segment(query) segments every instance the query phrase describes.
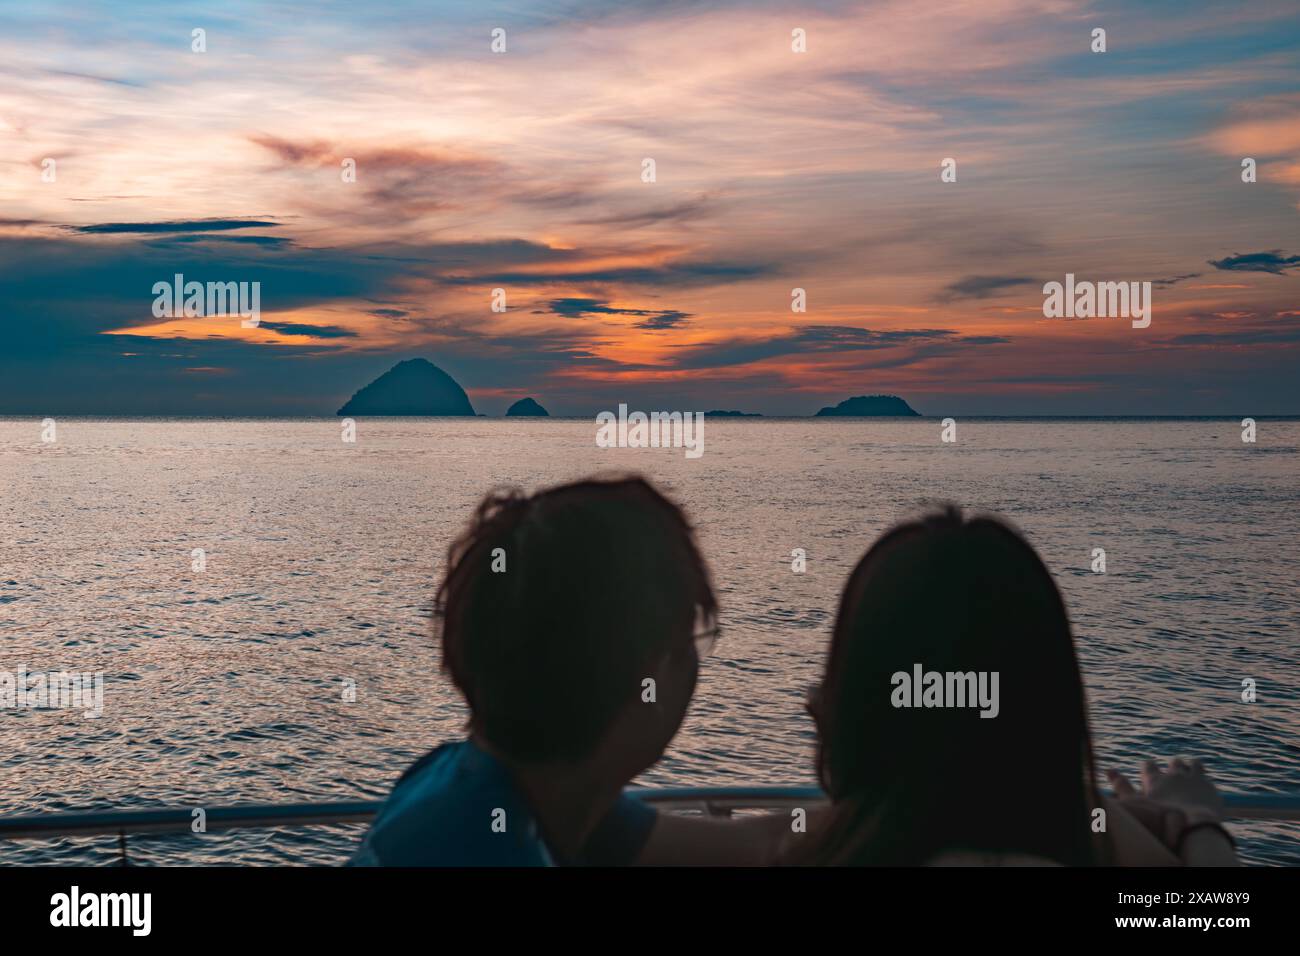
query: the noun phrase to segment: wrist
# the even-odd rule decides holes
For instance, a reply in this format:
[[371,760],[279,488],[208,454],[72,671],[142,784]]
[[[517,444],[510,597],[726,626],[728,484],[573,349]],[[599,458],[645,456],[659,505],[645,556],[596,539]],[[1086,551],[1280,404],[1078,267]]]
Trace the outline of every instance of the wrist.
[[1209,820],[1191,824],[1182,830],[1174,849],[1178,856],[1188,865],[1210,865],[1231,863],[1236,861],[1235,843],[1228,831],[1217,821]]

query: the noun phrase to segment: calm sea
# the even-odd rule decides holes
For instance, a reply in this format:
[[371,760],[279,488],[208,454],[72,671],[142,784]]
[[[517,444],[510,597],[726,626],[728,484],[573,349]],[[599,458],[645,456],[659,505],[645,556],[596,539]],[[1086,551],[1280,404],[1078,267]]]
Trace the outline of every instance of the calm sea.
[[[689,461],[679,449],[597,449],[592,420],[361,419],[355,445],[342,442],[339,420],[57,420],[56,442],[43,444],[39,419],[0,419],[0,670],[105,672],[104,716],[93,720],[66,710],[0,710],[0,813],[378,798],[411,760],[461,729],[463,706],[440,674],[428,634],[431,591],[448,543],[485,489],[503,483],[533,488],[602,470],[637,470],[654,478],[685,504],[696,524],[719,586],[724,627],[686,724],[666,758],[640,781],[649,784],[809,784],[813,729],[802,708],[805,690],[818,676],[839,591],[849,570],[877,534],[929,501],[950,500],[1009,516],[1027,533],[1060,581],[1075,625],[1100,761],[1134,772],[1148,754],[1200,753],[1226,790],[1300,792],[1300,421],[1260,420],[1257,444],[1243,444],[1239,422],[1220,420],[961,420],[956,444],[942,444],[937,420],[707,420],[703,457]],[[133,839],[129,850],[135,863],[337,863],[358,839],[355,827]],[[0,845],[0,863],[102,863],[116,858],[114,838]],[[1239,829],[1248,861],[1300,864],[1300,826],[1256,825]],[[1106,551],[1107,574],[1091,573],[1092,548]],[[1242,679],[1257,680],[1258,701],[1241,702]],[[791,573],[790,554],[806,549],[807,573]],[[206,571],[192,571],[193,549],[205,552]],[[355,680],[356,703],[344,700],[343,681]],[[1014,789],[1032,785],[1032,754],[1025,773]]]

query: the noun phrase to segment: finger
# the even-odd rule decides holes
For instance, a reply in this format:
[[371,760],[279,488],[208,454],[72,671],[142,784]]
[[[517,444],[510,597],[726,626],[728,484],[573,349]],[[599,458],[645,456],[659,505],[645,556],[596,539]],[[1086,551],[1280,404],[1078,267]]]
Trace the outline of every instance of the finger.
[[1107,777],[1117,797],[1125,798],[1134,797],[1137,793],[1130,782],[1118,771],[1112,769],[1107,771]]
[[1159,780],[1162,774],[1158,761],[1149,759],[1143,762],[1141,772],[1141,781],[1144,792],[1150,793],[1154,784]]
[[1190,765],[1193,773],[1200,775],[1205,775],[1205,770],[1203,762],[1200,758],[1192,758],[1190,761]]
[[1170,764],[1170,773],[1191,773],[1192,769],[1190,761],[1184,757],[1180,756],[1173,759]]

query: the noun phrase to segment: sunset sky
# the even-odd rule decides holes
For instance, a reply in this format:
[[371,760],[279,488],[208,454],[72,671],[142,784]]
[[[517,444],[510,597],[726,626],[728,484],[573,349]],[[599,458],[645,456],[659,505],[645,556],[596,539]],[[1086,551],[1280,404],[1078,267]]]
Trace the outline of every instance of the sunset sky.
[[[425,356],[453,375],[489,415],[530,394],[556,414],[586,415],[617,406],[807,414],[854,394],[897,393],[925,414],[1300,414],[1300,10],[1296,3],[1086,2],[675,3],[671,2],[25,3],[0,0],[0,414],[331,414],[363,384],[404,358]],[[1071,272],[1082,280],[1154,282],[1152,326],[1135,330],[1127,319],[1044,319],[1042,286]],[[191,280],[261,282],[262,326],[246,330],[236,317],[154,318],[152,285],[179,273]],[[1242,158],[1258,161],[1258,182],[1242,183]],[[957,182],[940,182],[940,162],[956,159]],[[790,311],[794,287],[807,290],[807,312]],[[1107,52],[1090,52],[1095,27],[1106,29]],[[807,53],[791,51],[793,29],[806,30]],[[505,29],[506,53],[491,52],[493,28]],[[495,287],[506,289],[507,312],[491,311]],[[193,29],[206,30],[206,52],[191,51]],[[343,182],[341,162],[356,160],[356,183]],[[655,160],[656,182],[642,182],[643,159]]]

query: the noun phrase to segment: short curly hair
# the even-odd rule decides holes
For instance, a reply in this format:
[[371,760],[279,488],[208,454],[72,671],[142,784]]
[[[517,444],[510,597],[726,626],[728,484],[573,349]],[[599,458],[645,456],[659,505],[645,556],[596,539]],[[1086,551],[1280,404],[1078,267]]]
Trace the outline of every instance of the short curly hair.
[[436,597],[435,628],[441,644],[443,668],[464,696],[471,710],[470,727],[497,749],[523,762],[575,760],[590,752],[620,709],[641,690],[640,682],[654,664],[716,620],[716,602],[708,570],[683,511],[640,476],[589,479],[526,495],[514,489],[492,491],[481,501],[469,526],[449,548],[447,570]]

